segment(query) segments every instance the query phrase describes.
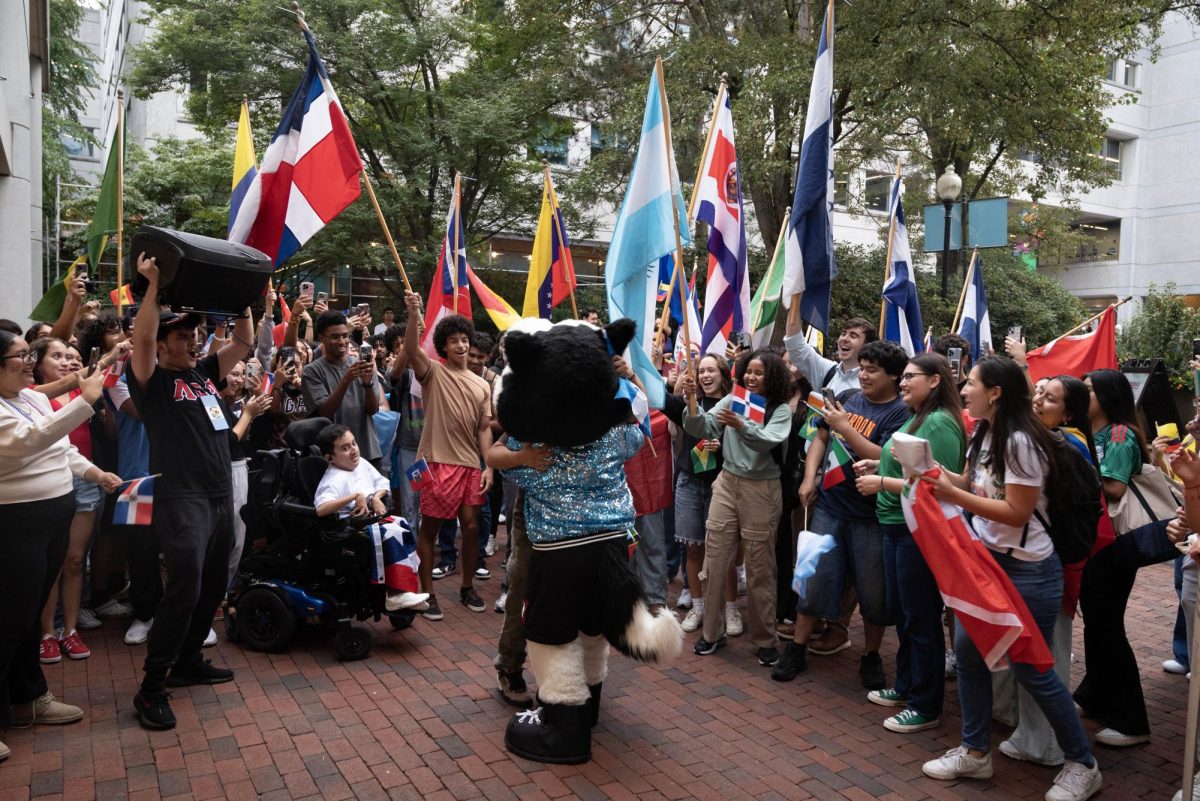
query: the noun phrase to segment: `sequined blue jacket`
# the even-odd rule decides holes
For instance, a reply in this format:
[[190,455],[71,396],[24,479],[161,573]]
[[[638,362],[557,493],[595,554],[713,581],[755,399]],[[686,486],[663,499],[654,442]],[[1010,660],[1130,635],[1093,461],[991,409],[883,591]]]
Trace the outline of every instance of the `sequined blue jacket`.
[[[641,449],[644,439],[638,425],[624,424],[612,428],[598,440],[587,445],[567,449],[553,448],[553,464],[544,472],[523,466],[503,471],[504,476],[525,490],[525,519],[528,538],[535,548],[562,547],[579,544],[598,535],[623,533],[634,525],[635,515],[632,497],[626,481],[624,463]],[[520,450],[523,444],[509,436],[506,446],[511,450]]]

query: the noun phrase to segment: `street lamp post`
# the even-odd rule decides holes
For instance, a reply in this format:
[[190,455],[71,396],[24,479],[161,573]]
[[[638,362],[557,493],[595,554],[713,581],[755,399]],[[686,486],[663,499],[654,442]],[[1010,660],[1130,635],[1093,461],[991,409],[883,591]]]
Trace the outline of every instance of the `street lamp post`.
[[962,185],[962,179],[957,175],[953,165],[947,165],[943,174],[936,180],[936,192],[945,209],[941,287],[941,294],[943,299],[947,299],[948,287],[950,239],[953,206],[961,191]]

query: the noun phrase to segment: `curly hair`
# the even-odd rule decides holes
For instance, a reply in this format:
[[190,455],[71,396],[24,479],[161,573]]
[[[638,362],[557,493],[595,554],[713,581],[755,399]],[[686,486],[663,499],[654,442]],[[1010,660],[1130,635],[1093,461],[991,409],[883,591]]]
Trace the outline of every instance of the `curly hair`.
[[475,331],[472,321],[463,315],[455,314],[443,318],[434,329],[433,336],[434,347],[437,355],[444,359],[447,355],[445,347],[450,337],[459,334],[465,335],[470,343],[474,341]]
[[86,358],[93,347],[100,348],[102,354],[109,350],[105,346],[105,337],[111,331],[121,331],[121,321],[113,314],[103,314],[89,320],[84,321],[79,327],[77,334],[80,354]]
[[779,356],[767,349],[759,349],[745,355],[738,360],[736,368],[736,384],[745,388],[744,376],[747,368],[752,361],[758,360],[763,368],[764,375],[762,393],[769,403],[786,403],[789,397],[790,375],[786,364]]
[[909,360],[903,349],[898,345],[889,341],[875,340],[864,345],[857,356],[860,365],[865,362],[881,369],[893,380],[895,387],[898,391],[901,375]]

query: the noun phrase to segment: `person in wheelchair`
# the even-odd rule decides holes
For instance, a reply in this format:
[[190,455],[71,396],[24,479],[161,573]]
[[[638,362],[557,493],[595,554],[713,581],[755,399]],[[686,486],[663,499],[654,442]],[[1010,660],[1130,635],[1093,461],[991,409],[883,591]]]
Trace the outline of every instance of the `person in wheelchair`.
[[417,572],[419,564],[415,537],[410,527],[398,524],[391,518],[385,518],[388,507],[384,500],[389,491],[389,483],[371,463],[361,457],[354,434],[345,426],[333,424],[326,427],[318,434],[317,444],[322,454],[330,464],[318,485],[314,500],[314,504],[318,518],[336,514],[344,518],[360,518],[379,516],[380,520],[366,528],[374,543],[372,573],[372,583],[384,583],[387,589],[385,607],[390,612],[408,609],[419,611],[428,608],[429,593],[415,592],[420,587]]

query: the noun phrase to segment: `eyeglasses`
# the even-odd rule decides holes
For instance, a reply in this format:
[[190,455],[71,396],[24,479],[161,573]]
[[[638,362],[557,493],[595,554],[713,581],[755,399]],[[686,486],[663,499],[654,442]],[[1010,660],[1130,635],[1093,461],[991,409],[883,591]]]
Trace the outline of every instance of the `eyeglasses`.
[[907,382],[911,381],[914,377],[921,376],[928,377],[930,374],[923,372],[906,372],[901,375],[901,382]]
[[35,363],[37,359],[37,356],[35,352],[30,349],[18,354],[13,354],[8,356],[0,357],[0,360],[17,359],[21,359],[22,363],[26,365],[30,365]]

